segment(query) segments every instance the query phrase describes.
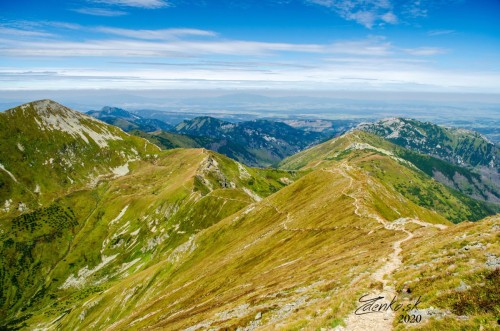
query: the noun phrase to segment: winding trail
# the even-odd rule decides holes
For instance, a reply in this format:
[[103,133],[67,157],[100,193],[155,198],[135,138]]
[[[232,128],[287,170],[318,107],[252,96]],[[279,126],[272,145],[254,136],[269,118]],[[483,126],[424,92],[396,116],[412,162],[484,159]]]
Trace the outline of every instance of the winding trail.
[[[366,194],[361,185],[357,185],[355,189],[355,180],[349,173],[353,168],[343,161],[336,169],[322,169],[325,171],[339,174],[349,180],[349,185],[343,189],[342,194],[347,196],[353,199],[354,211],[357,216],[361,218],[371,218],[381,224],[381,226],[387,230],[403,232],[408,236],[394,242],[392,246],[393,250],[384,264],[371,275],[372,280],[383,283],[382,291],[376,292],[372,292],[369,298],[377,296],[383,296],[383,302],[390,302],[396,294],[394,287],[389,284],[389,279],[393,272],[401,266],[402,262],[400,255],[402,251],[401,245],[405,242],[413,238],[413,233],[405,229],[405,224],[412,223],[425,227],[432,226],[442,230],[446,228],[446,225],[436,224],[432,224],[416,219],[406,218],[402,218],[389,222],[377,214],[371,213],[363,206],[362,201]],[[387,312],[361,315],[357,315],[353,312],[345,318],[346,328],[338,327],[337,330],[360,331],[384,331],[391,330],[395,316],[393,310],[388,310]]]
[[[351,174],[354,168],[345,162],[341,162],[337,168],[327,168],[321,169],[322,171],[339,174],[347,180],[348,184],[343,189],[341,194],[352,199],[355,214],[360,218],[368,218],[374,220],[381,225],[373,230],[383,228],[390,231],[404,232],[406,236],[392,243],[392,251],[381,267],[374,271],[370,276],[374,281],[382,283],[382,290],[376,292],[372,291],[369,298],[380,296],[384,298],[382,303],[389,303],[396,294],[395,288],[391,285],[391,274],[402,265],[402,260],[400,255],[402,251],[402,244],[407,241],[413,239],[413,233],[406,229],[405,225],[409,223],[413,223],[423,227],[435,227],[441,230],[446,229],[447,225],[427,223],[418,219],[408,218],[400,218],[391,222],[388,221],[379,215],[367,209],[363,202],[369,200],[368,191],[361,186],[362,181],[355,179]],[[346,327],[339,326],[334,330],[357,331],[384,331],[391,330],[395,316],[393,310],[388,310],[387,312],[361,315],[357,315],[353,312],[345,318]],[[281,210],[276,206],[267,200],[262,203],[275,210],[277,214],[282,215],[285,219],[281,224],[282,229],[286,231],[296,232],[313,231],[332,231],[344,228],[362,230],[359,226],[347,225],[336,226],[317,228],[293,228],[289,226],[293,220],[292,216],[287,212]]]

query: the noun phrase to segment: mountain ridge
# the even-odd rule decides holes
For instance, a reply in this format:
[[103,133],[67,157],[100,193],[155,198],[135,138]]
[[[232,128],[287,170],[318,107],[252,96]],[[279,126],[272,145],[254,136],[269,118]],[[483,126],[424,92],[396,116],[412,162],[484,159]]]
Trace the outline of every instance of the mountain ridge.
[[[370,170],[375,176],[394,187],[397,191],[418,204],[436,210],[447,210],[452,212],[446,216],[451,217],[455,221],[463,221],[465,217],[472,217],[474,221],[495,213],[495,208],[478,201],[445,186],[436,181],[421,169],[421,164],[413,163],[413,159],[408,157],[405,150],[394,144],[368,132],[353,130],[340,137],[331,140],[294,155],[280,162],[280,168],[298,170],[315,169],[324,164],[330,164],[346,159],[361,163],[365,168]],[[410,155],[418,160],[429,157],[414,153]],[[451,209],[443,206],[450,203],[455,204]]]
[[324,136],[316,132],[306,132],[292,127],[282,122],[277,122],[266,120],[258,120],[233,123],[214,118],[207,116],[204,116],[180,122],[175,128],[176,133],[186,134],[193,137],[198,136],[207,137],[215,140],[205,145],[207,148],[211,148],[251,166],[272,166],[284,158],[324,139]]
[[446,128],[427,122],[420,122],[412,119],[390,118],[373,123],[366,123],[359,125],[358,129],[373,133],[409,150],[424,154],[450,163],[461,168],[452,167],[448,169],[434,160],[432,165],[426,166],[426,173],[442,183],[478,199],[498,204],[500,203],[500,148],[478,133],[470,130]]
[[[387,118],[374,123],[364,123],[359,125],[358,129],[367,131],[381,136],[395,143],[404,147],[416,150],[422,153],[431,155],[459,165],[467,165],[472,167],[483,166],[496,169],[500,168],[500,152],[497,146],[481,134],[477,132],[460,128],[447,128],[428,122],[420,122],[412,119],[404,118]],[[479,145],[475,148],[471,149],[474,145]]]
[[102,176],[117,176],[127,171],[128,163],[140,159],[152,158],[159,151],[158,147],[143,139],[128,135],[118,128],[111,126],[94,118],[70,109],[50,100],[40,100],[10,109],[0,114],[0,161],[2,168],[0,179],[4,188],[2,198],[10,202],[3,207],[3,212],[15,211],[11,209],[16,205],[19,212],[37,206],[40,201],[53,199],[77,183],[80,188],[92,183]]
[[86,114],[101,120],[109,124],[119,127],[125,131],[138,130],[149,132],[160,130],[170,130],[172,126],[158,119],[145,118],[143,117],[120,108],[115,107],[105,106],[99,111],[88,111]]
[[[40,130],[37,116],[20,117],[11,123],[0,119],[3,146],[14,147],[19,140],[18,130],[41,145],[31,145],[22,140],[25,158],[37,164],[54,153],[75,154],[74,159],[92,163],[74,174],[85,175],[100,163],[101,179],[89,185],[87,181],[68,183],[63,191],[59,186],[42,185],[43,196],[52,194],[55,199],[38,199],[37,204],[19,213],[0,213],[0,327],[14,329],[86,329],[135,330],[147,328],[185,329],[343,329],[426,329],[495,327],[498,310],[493,305],[475,306],[487,295],[494,301],[500,253],[500,219],[498,215],[473,223],[452,224],[490,214],[483,203],[469,198],[438,183],[402,154],[403,148],[367,132],[355,131],[307,149],[284,160],[280,169],[251,168],[216,152],[201,148],[160,150],[145,140],[98,121],[89,123],[77,116],[79,125],[87,129],[68,133],[64,113],[71,110],[62,109],[50,130]],[[389,302],[396,295],[405,303],[416,300],[409,288],[422,303],[410,313],[421,317],[423,323],[410,326],[399,322],[401,311],[360,317],[354,313],[363,295],[381,296]],[[11,162],[5,162],[7,170],[23,182],[37,183],[51,166],[33,172],[26,163],[13,170]],[[101,147],[84,133],[91,129],[106,129],[123,140],[106,140],[107,147]],[[57,169],[58,175],[50,179],[55,182],[76,170],[69,165]],[[0,197],[16,196],[0,185]],[[0,179],[9,178],[7,172],[0,170]],[[106,152],[105,157],[96,154],[97,148]],[[114,176],[115,165],[123,170]],[[10,161],[2,152],[1,161]],[[464,290],[458,279],[467,282]]]

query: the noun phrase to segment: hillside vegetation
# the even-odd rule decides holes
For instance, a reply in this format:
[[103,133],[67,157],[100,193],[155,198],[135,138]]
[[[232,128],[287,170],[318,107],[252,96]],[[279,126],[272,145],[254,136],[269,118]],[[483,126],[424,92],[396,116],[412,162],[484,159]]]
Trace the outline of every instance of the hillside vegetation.
[[[406,158],[411,158],[413,163],[421,165],[421,169],[437,180],[474,198],[498,204],[500,203],[500,148],[478,133],[468,130],[447,128],[427,122],[422,122],[410,119],[392,118],[373,123],[361,124],[358,128],[382,137],[407,149],[402,152]],[[419,157],[409,151],[416,152],[434,157],[435,158],[425,158]],[[438,162],[442,160],[447,162]]]
[[[178,330],[396,330],[407,329],[438,330],[495,329],[498,317],[500,236],[500,219],[498,215],[478,220],[493,213],[486,204],[439,184],[402,152],[406,150],[372,134],[356,130],[285,159],[279,169],[252,168],[205,148],[179,148],[162,151],[147,141],[47,100],[12,109],[4,122],[4,146],[14,146],[24,134],[40,138],[24,151],[25,165],[15,168],[12,157],[1,154],[2,174],[17,184],[0,187],[2,198],[28,202],[22,188],[32,181],[44,180],[40,196],[23,208],[0,210],[0,328],[10,330],[134,330],[155,329]],[[411,311],[387,311],[357,316],[361,297],[380,297],[387,304],[396,296],[400,302],[415,305]],[[84,163],[80,168],[66,164],[58,168],[43,161],[54,154]],[[61,185],[61,178],[76,173],[84,178]],[[15,121],[21,117],[30,130],[17,134],[23,128]],[[419,319],[418,323],[405,323],[406,315]],[[40,162],[37,172],[30,169],[29,162]],[[72,143],[73,150],[61,147]]]
[[[347,159],[352,164],[356,164],[386,185],[391,187],[404,196],[420,206],[436,211],[453,222],[460,222],[466,220],[475,221],[495,213],[496,207],[471,198],[436,181],[426,173],[426,166],[435,160],[430,157],[422,155],[406,150],[379,137],[362,131],[352,131],[339,138],[323,143],[286,159],[279,165],[284,169],[315,169],[334,164]],[[439,163],[439,159],[434,162]]]

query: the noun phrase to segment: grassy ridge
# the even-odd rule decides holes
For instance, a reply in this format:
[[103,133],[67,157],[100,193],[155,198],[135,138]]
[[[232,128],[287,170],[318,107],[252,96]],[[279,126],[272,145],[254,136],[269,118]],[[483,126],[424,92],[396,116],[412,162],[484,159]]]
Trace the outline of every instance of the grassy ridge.
[[[35,121],[31,129],[41,137],[39,149],[47,143],[43,160],[60,147],[52,135],[73,146],[76,159],[95,157],[76,168],[66,164],[45,184],[28,212],[2,213],[0,228],[0,328],[85,330],[90,329],[133,330],[147,327],[172,329],[199,328],[235,329],[240,328],[321,329],[346,324],[361,295],[386,288],[377,275],[396,259],[398,245],[402,245],[402,267],[385,277],[400,294],[408,288],[423,298],[422,309],[439,308],[448,324],[428,318],[420,327],[437,329],[448,326],[458,329],[490,326],[491,317],[499,315],[497,307],[487,303],[497,298],[497,274],[490,268],[498,263],[498,217],[473,224],[466,222],[454,227],[449,221],[461,221],[490,213],[484,205],[438,183],[405,158],[401,148],[371,134],[356,131],[298,154],[284,161],[281,169],[249,168],[225,156],[203,149],[173,149],[161,152],[140,137],[129,137],[118,130],[119,139],[111,140],[107,148],[98,148],[106,157],[87,155],[96,147],[61,131],[44,132]],[[128,161],[129,173],[118,176],[103,176],[91,186],[82,181],[61,185],[58,181],[75,168],[79,174],[105,174]],[[14,187],[6,196],[19,194],[32,177],[39,180],[33,171],[22,177],[23,167],[12,171],[16,181],[6,171],[0,170],[4,185]],[[27,145],[17,149],[40,163],[43,154]],[[98,130],[116,130],[98,122],[88,122]],[[37,114],[28,105],[23,110],[36,118]],[[40,170],[39,176],[47,176],[52,166]],[[63,160],[73,153],[71,149],[63,149]],[[9,170],[14,168],[7,157],[4,167]],[[406,328],[395,320],[395,328]]]
[[[453,222],[458,222],[466,220],[475,221],[495,213],[496,209],[484,202],[473,199],[434,180],[428,173],[434,169],[436,164],[442,169],[446,168],[444,161],[405,150],[377,136],[361,131],[354,131],[343,136],[314,147],[284,160],[279,166],[284,169],[313,169],[322,167],[346,160],[360,166],[377,178],[383,183],[392,187],[404,196],[420,206],[434,210]],[[471,176],[475,176],[463,168],[462,172]],[[453,169],[454,165],[448,165]]]
[[[498,327],[497,322],[500,311],[498,303],[500,301],[499,272],[498,262],[494,262],[500,255],[500,219],[497,215],[475,223],[465,222],[438,233],[430,229],[422,229],[416,239],[405,244],[403,252],[403,267],[396,272],[397,286],[400,293],[404,293],[409,287],[413,296],[422,298],[421,310],[414,313],[423,315],[424,322],[412,327],[417,330],[473,330],[482,328],[486,330],[493,330]],[[397,330],[404,329],[402,325],[395,325]],[[439,318],[429,318],[429,312]]]
[[[158,148],[142,139],[128,135],[119,129],[105,124],[51,101],[40,101],[31,103],[0,113],[0,163],[7,171],[0,170],[0,195],[2,201],[9,200],[9,208],[4,207],[0,212],[16,214],[26,209],[37,209],[40,203],[45,204],[76,188],[85,186],[102,175],[113,175],[112,169],[122,166],[130,159],[149,158],[158,152]],[[76,132],[81,129],[81,135],[53,128],[54,124]],[[92,139],[88,132],[99,138],[98,142]]]
[[[172,254],[177,247],[189,241],[191,236],[254,202],[257,196],[264,197],[287,185],[279,180],[285,178],[292,181],[300,177],[299,173],[274,170],[264,170],[247,168],[226,157],[201,149],[178,149],[164,152],[153,161],[132,163],[130,174],[110,181],[106,180],[93,189],[85,189],[63,197],[54,205],[11,219],[7,218],[3,221],[0,239],[0,280],[6,290],[1,293],[2,304],[0,312],[8,326],[18,326],[16,315],[29,317],[32,311],[38,311],[36,319],[55,318],[69,310],[93,293],[100,293],[112,284],[128,274],[140,271]],[[213,167],[206,169],[209,162]]]
[[[331,325],[350,311],[357,295],[372,284],[368,275],[382,264],[382,258],[391,251],[392,241],[401,236],[384,229],[373,219],[356,216],[352,198],[338,193],[349,185],[349,180],[338,173],[318,170],[305,176],[262,201],[247,208],[200,232],[192,243],[193,250],[187,250],[180,260],[163,261],[118,283],[102,296],[89,296],[89,304],[77,309],[61,321],[63,327],[91,327],[96,320],[100,326],[113,325],[112,329],[139,329],[146,326],[180,329],[200,323],[230,329],[250,324],[258,312],[262,313],[261,325],[280,325],[286,329],[303,322],[311,326]],[[402,216],[418,216],[431,222],[447,222],[435,214],[408,202],[390,201]],[[371,194],[366,197],[368,207],[372,204],[370,196],[392,196],[385,188],[366,185],[362,188]],[[361,170],[352,170],[351,174],[357,179],[353,192],[366,182],[366,175]],[[292,314],[282,310],[286,306],[295,307]],[[81,322],[77,317],[84,312],[86,318]],[[105,321],[103,316],[111,316],[111,320]],[[354,282],[353,275],[359,275]]]

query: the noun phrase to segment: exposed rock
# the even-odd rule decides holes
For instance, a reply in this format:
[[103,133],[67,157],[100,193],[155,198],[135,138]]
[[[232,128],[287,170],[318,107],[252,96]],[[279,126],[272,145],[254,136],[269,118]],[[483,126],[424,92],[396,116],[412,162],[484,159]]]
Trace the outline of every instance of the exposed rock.
[[498,257],[495,255],[491,253],[486,253],[487,258],[487,262],[484,264],[488,267],[493,268],[499,268],[500,266],[500,257]]
[[461,284],[457,287],[456,286],[455,291],[462,292],[463,292],[471,288],[471,287],[462,281],[461,280]]
[[284,177],[283,177],[279,179],[280,182],[286,185],[289,185],[293,183],[295,181],[288,179],[290,178]]
[[211,190],[213,190],[213,186],[207,176],[211,176],[214,177],[222,188],[234,188],[237,186],[227,178],[223,172],[222,172],[216,159],[211,156],[213,155],[208,155],[206,159],[202,162],[198,170],[197,178],[207,187]]
[[441,319],[452,314],[448,311],[443,311],[437,308],[431,307],[430,308],[422,309],[414,309],[409,312],[410,315],[421,316],[422,320],[426,320],[431,318],[432,317],[437,319]]

